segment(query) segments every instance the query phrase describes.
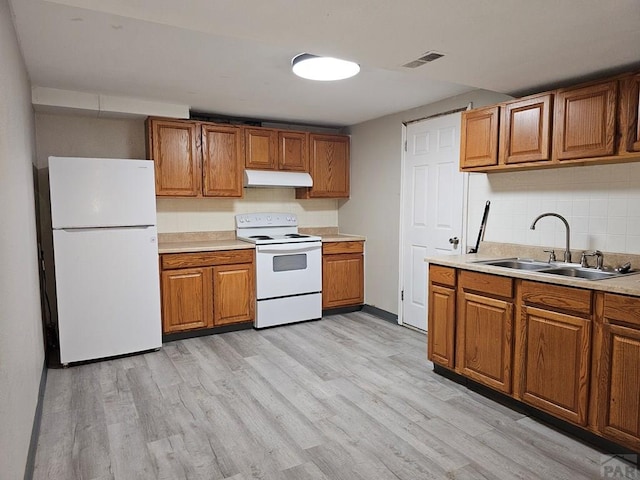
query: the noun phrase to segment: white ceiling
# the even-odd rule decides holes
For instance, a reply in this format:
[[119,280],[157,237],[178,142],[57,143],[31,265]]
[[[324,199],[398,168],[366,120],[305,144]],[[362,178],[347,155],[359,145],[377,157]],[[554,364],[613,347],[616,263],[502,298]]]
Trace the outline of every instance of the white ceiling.
[[[33,86],[125,96],[154,101],[189,105],[192,109],[226,115],[338,126],[353,124],[423,105],[479,87],[514,95],[611,70],[640,65],[640,1],[636,0],[273,0],[10,0],[18,36]],[[290,71],[290,59],[301,52],[341,57],[361,64],[360,75],[340,82],[315,82],[296,78]],[[433,49],[447,56],[413,70],[401,66]]]

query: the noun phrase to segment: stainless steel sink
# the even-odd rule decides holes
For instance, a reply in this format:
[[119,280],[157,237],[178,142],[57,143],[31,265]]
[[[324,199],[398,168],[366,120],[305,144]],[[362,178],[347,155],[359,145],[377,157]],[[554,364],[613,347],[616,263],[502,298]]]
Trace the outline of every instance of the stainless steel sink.
[[560,262],[547,263],[530,259],[514,258],[505,258],[503,259],[489,260],[474,262],[480,264],[517,270],[525,270],[537,273],[555,275],[592,280],[602,280],[640,272],[636,271],[626,273],[622,273],[610,270],[599,270],[591,268],[584,268],[579,264]]
[[610,278],[623,275],[614,271],[609,271],[581,268],[564,267],[566,268],[553,268],[545,270],[543,273],[586,279],[591,280],[598,280]]
[[542,262],[528,259],[512,258],[508,258],[504,259],[486,261],[474,262],[477,263],[499,267],[522,270],[530,270],[535,271],[550,268],[550,263]]

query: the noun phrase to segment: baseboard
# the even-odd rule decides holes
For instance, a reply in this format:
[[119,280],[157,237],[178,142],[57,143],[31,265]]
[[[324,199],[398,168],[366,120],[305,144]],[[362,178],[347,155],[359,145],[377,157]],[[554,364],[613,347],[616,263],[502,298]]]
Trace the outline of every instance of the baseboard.
[[26,465],[25,467],[24,480],[30,480],[33,478],[35,465],[35,459],[39,436],[43,409],[43,402],[48,371],[46,360],[44,361],[42,370],[38,394],[38,399],[33,422],[30,442]]
[[199,329],[167,334],[163,334],[162,339],[163,343],[190,338],[237,331],[248,329],[252,329],[254,325],[253,321],[247,322],[209,328]]
[[322,309],[322,317],[326,316],[333,315],[349,313],[363,310],[362,309],[363,305],[354,305],[352,306],[338,307],[326,309]]
[[377,307],[365,304],[362,308],[362,311],[394,324],[398,324],[398,315],[379,308]]

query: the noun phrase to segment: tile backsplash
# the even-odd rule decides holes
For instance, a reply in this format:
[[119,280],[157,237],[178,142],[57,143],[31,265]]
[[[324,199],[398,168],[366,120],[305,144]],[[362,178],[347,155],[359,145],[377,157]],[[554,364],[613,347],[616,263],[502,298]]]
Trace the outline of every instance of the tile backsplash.
[[541,219],[534,230],[529,229],[532,222],[539,214],[546,212],[558,213],[566,218],[571,228],[571,248],[582,250],[598,249],[607,252],[640,254],[640,163],[603,165],[489,174],[469,174],[469,234],[474,243],[486,199],[492,202],[485,233],[485,241],[552,247],[561,252],[565,244],[565,227],[559,219],[551,217]]
[[278,212],[293,213],[297,215],[300,227],[338,227],[338,199],[320,199],[296,200],[294,188],[249,188],[244,190],[244,198],[240,199],[208,198],[157,198],[158,233],[185,232],[221,231],[235,231],[234,215],[239,213],[262,212]]

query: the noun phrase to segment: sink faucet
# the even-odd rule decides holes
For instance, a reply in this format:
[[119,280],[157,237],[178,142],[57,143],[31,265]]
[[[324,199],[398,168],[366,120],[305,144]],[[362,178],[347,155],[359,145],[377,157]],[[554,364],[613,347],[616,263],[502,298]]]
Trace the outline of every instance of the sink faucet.
[[566,228],[566,245],[564,255],[564,262],[569,263],[571,262],[570,241],[570,228],[568,223],[566,219],[559,214],[549,212],[541,214],[535,218],[530,227],[531,230],[535,230],[535,226],[538,221],[539,220],[544,217],[551,216],[559,218],[564,224]]

